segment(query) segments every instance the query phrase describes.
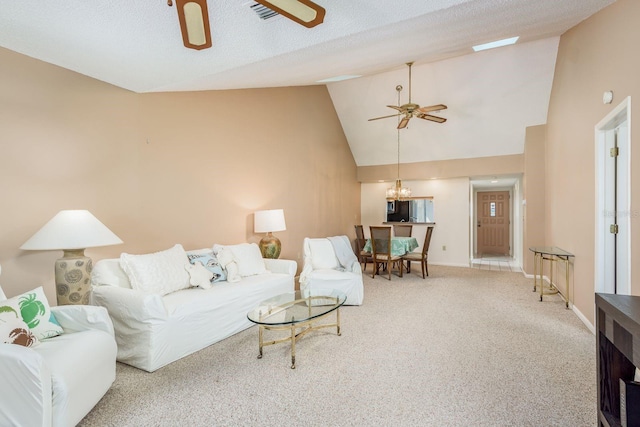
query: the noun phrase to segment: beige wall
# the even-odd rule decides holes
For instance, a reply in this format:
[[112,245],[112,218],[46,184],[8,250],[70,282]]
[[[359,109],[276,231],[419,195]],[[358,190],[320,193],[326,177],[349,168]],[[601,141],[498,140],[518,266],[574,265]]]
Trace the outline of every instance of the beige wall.
[[[442,179],[491,175],[506,175],[523,173],[524,155],[515,155],[495,156],[423,162],[400,164],[400,175],[403,180]],[[376,182],[380,180],[395,181],[398,175],[398,165],[394,164],[358,167],[358,180],[362,182]]]
[[[561,37],[548,117],[546,155],[546,243],[571,251],[576,255],[572,281],[575,292],[575,306],[590,322],[594,322],[595,187],[595,155],[594,126],[627,96],[640,100],[640,57],[636,54],[640,41],[640,3],[636,0],[619,0],[610,6],[568,31]],[[640,227],[637,218],[632,218],[631,223],[631,288],[633,294],[640,294],[640,288],[636,283],[640,273],[640,265],[637,261],[640,248]],[[637,211],[640,198],[640,150],[631,149],[631,211]],[[602,103],[602,93],[607,90],[614,91],[614,101],[610,106]],[[632,148],[634,131],[640,124],[636,109],[632,108]]]
[[284,208],[288,230],[276,233],[283,245],[282,258],[301,260],[302,239],[307,236],[354,235],[353,224],[360,222],[360,185],[356,179],[356,166],[325,86],[185,93],[135,94],[7,50],[0,49],[0,170],[2,206],[0,213],[0,282],[9,297],[41,284],[54,304],[53,264],[62,251],[26,252],[17,248],[61,209],[88,209],[125,241],[123,245],[86,250],[95,259],[119,256],[120,252],[142,253],[164,249],[179,242],[187,248],[209,247],[215,243],[258,242],[262,236],[253,234],[253,211],[263,209]]
[[528,247],[545,246],[545,182],[546,178],[545,167],[545,157],[546,125],[527,127],[525,141],[524,168],[523,184],[525,205],[523,211],[523,269],[525,273],[530,275],[534,273],[534,258]]

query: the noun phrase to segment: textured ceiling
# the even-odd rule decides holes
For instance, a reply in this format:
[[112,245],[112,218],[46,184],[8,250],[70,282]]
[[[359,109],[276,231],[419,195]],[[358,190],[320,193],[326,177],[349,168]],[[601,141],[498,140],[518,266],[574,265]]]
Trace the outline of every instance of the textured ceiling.
[[[0,0],[0,46],[136,92],[180,91],[311,85],[324,78],[347,74],[364,75],[359,79],[327,85],[358,166],[395,163],[397,152],[394,118],[369,123],[366,119],[391,113],[384,105],[396,103],[395,84],[403,84],[407,93],[407,71],[404,63],[415,60],[412,99],[422,105],[445,103],[450,108],[441,114],[450,120],[441,125],[414,118],[402,136],[403,162],[522,153],[524,127],[545,122],[557,45],[557,36],[615,0],[314,0],[326,9],[325,21],[311,30],[282,17],[262,22],[250,8],[251,0],[207,0],[214,47],[198,51],[183,47],[175,6],[167,6],[166,0],[53,1],[31,0]],[[521,38],[516,46],[473,54],[470,46],[517,35]]]

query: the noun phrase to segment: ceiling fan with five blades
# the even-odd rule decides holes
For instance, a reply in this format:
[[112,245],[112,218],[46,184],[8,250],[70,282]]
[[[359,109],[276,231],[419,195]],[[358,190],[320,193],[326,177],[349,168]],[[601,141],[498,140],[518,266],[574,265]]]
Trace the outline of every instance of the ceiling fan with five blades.
[[406,64],[409,68],[409,95],[408,103],[399,106],[393,105],[388,105],[386,106],[398,111],[399,113],[370,119],[369,121],[382,119],[386,118],[403,116],[399,121],[397,129],[405,128],[408,124],[410,119],[414,117],[439,123],[444,123],[447,119],[429,114],[429,113],[442,110],[447,109],[447,106],[443,104],[438,104],[429,106],[421,107],[418,104],[412,103],[411,96],[411,68],[414,62],[410,62]]

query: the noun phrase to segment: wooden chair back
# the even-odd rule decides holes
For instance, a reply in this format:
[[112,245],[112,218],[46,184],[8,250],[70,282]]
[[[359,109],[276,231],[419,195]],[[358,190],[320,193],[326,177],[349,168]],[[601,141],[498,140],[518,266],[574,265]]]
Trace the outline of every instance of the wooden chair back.
[[429,226],[426,232],[424,244],[422,250],[423,258],[426,258],[428,251],[433,230],[434,228],[433,226]]
[[389,260],[391,253],[391,226],[370,226],[371,240],[372,253],[374,259],[384,259]]
[[412,231],[412,225],[405,225],[395,224],[393,225],[394,235],[397,237],[411,237]]

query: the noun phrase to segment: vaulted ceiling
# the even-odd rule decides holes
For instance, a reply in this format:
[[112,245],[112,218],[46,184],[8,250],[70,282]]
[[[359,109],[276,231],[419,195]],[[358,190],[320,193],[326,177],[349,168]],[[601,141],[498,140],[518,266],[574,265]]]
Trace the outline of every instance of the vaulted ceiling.
[[[316,85],[318,80],[340,75],[363,75],[357,79],[327,85],[358,166],[393,163],[397,155],[395,118],[370,122],[366,119],[392,113],[386,105],[397,103],[396,84],[404,85],[403,96],[409,95],[406,62],[414,60],[412,100],[422,105],[442,103],[450,107],[440,114],[449,120],[442,125],[413,118],[401,135],[404,162],[522,153],[524,127],[545,122],[559,35],[616,0],[314,0],[327,10],[323,24],[308,29],[281,16],[263,22],[251,8],[251,0],[208,0],[213,47],[199,51],[183,47],[175,6],[169,7],[166,0],[118,0],[102,1],[68,0],[61,2],[35,0],[3,1],[0,8],[0,46],[136,92],[183,91],[307,85]],[[517,45],[473,54],[470,46],[512,36],[521,36]]]

